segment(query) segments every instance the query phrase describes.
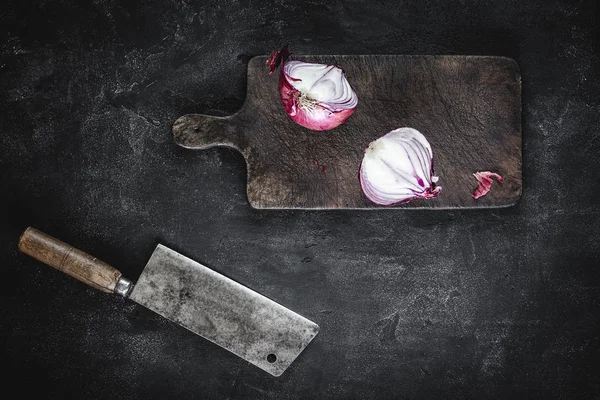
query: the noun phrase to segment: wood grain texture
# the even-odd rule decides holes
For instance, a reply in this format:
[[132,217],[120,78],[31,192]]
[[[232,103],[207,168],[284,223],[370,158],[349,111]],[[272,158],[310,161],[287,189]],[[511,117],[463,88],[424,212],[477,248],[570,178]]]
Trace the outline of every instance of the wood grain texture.
[[[252,207],[260,209],[300,208],[305,209],[327,209],[334,208],[367,209],[383,208],[366,199],[360,187],[358,173],[364,151],[370,142],[399,127],[411,127],[423,132],[433,148],[435,172],[443,189],[436,199],[410,201],[392,208],[429,208],[434,209],[507,207],[516,204],[522,192],[521,159],[521,82],[519,68],[514,60],[502,57],[472,56],[343,56],[294,56],[296,60],[336,64],[344,68],[349,81],[359,96],[359,105],[347,122],[330,131],[315,132],[295,124],[285,113],[278,96],[278,75],[268,75],[265,65],[266,57],[255,57],[248,62],[247,98],[241,109],[232,116],[222,118],[196,114],[185,115],[173,123],[173,135],[176,143],[189,149],[202,149],[214,146],[230,146],[241,152],[247,163],[248,178],[247,195]],[[494,183],[489,195],[476,200],[471,196],[478,183],[472,174],[482,169],[499,173],[505,180],[503,184]]]
[[39,231],[30,227],[24,231],[19,240],[18,246],[20,251],[54,268],[83,282],[92,287],[102,291],[112,293],[121,275],[119,271],[107,264],[53,237]]

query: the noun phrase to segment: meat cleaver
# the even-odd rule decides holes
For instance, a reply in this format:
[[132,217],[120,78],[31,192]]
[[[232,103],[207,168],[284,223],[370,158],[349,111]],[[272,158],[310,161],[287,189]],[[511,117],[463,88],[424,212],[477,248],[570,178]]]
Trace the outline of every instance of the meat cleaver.
[[19,240],[19,250],[101,291],[117,294],[134,301],[226,349],[274,376],[280,376],[305,348],[318,333],[318,325],[273,301],[222,275],[160,244],[155,249],[136,284],[123,277],[119,271],[105,263],[55,238],[30,227],[24,231]]

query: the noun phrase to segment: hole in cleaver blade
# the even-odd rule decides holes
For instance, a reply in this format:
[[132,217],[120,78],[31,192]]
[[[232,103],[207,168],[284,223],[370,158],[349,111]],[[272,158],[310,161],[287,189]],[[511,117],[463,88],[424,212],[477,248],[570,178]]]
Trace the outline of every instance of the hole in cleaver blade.
[[130,296],[132,300],[177,323],[195,333],[226,349],[274,376],[280,376],[298,356],[317,334],[319,330],[318,325],[311,321],[256,292],[164,246],[159,244],[144,269]]

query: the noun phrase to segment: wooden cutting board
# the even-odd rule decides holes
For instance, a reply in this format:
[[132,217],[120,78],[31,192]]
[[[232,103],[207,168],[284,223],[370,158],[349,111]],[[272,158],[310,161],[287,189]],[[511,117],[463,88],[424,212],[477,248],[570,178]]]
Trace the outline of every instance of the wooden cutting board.
[[[241,109],[232,116],[221,117],[193,114],[182,116],[172,125],[175,143],[190,149],[201,149],[217,146],[233,147],[242,153],[247,163],[247,196],[252,207],[260,209],[329,209],[334,208],[357,209],[391,208],[374,204],[363,195],[359,182],[358,171],[365,150],[370,142],[398,127],[411,127],[423,132],[433,148],[435,172],[443,189],[437,198],[425,200],[419,199],[394,207],[440,209],[469,208],[493,208],[514,205],[520,197],[522,189],[521,166],[521,84],[519,68],[514,60],[502,57],[474,56],[410,56],[376,55],[372,56],[323,55],[319,56],[291,56],[296,60],[340,65],[346,72],[347,78],[359,96],[359,104],[353,115],[341,126],[329,131],[312,131],[294,123],[285,113],[278,94],[278,74],[269,75],[265,65],[266,57],[253,57],[248,64],[247,98]],[[471,196],[478,183],[472,174],[480,169],[498,173],[505,179],[503,184],[495,182],[487,195],[476,200]]]

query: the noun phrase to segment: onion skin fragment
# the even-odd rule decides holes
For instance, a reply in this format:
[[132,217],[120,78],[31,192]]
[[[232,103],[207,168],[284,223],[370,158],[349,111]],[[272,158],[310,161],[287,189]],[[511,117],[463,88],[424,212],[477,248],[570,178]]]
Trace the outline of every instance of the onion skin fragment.
[[504,181],[502,177],[499,174],[488,171],[478,171],[472,175],[478,180],[478,186],[472,195],[473,199],[477,199],[486,195],[490,190],[493,182],[492,177],[496,179],[498,182],[503,183]]
[[269,75],[272,75],[274,71],[278,68],[280,64],[289,58],[292,54],[288,49],[288,45],[285,45],[281,50],[272,52],[269,57],[266,61],[266,64],[269,70]]

